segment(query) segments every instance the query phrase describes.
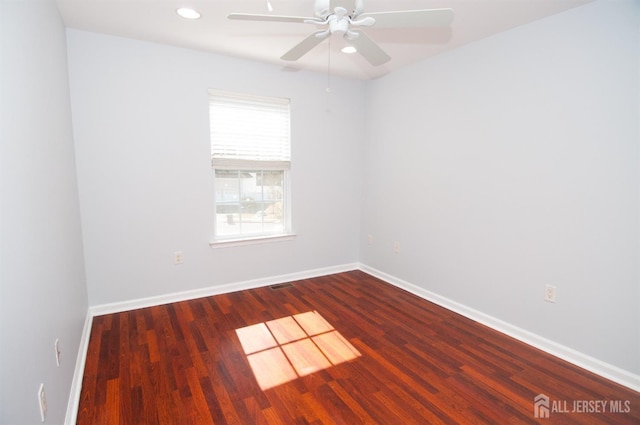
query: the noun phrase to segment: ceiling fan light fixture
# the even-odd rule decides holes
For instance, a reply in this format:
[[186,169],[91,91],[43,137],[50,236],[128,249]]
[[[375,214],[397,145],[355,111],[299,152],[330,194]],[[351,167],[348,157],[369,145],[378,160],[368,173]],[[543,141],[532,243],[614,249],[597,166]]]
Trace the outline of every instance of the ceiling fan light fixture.
[[341,49],[342,54],[343,53],[348,54],[352,54],[357,52],[357,49],[353,46],[346,46]]
[[186,19],[190,19],[193,20],[198,19],[202,16],[199,12],[194,9],[184,7],[176,10],[176,13],[180,16]]

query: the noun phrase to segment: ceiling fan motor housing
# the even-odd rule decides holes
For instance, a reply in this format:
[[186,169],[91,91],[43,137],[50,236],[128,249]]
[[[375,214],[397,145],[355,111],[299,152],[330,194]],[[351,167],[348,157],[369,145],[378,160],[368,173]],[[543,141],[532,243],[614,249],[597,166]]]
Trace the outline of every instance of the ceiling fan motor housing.
[[345,14],[340,16],[337,13],[330,16],[328,21],[329,25],[330,33],[333,34],[337,34],[344,35],[349,29],[350,22],[349,17]]

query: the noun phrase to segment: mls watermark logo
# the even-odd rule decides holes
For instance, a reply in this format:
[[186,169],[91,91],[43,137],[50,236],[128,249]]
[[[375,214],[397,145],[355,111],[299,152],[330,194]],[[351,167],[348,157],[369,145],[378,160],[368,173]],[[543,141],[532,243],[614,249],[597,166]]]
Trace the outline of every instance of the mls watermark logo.
[[566,400],[550,400],[550,397],[541,393],[534,397],[534,417],[544,419],[550,417],[551,413],[556,414],[597,414],[601,413],[618,414],[627,414],[631,412],[632,408],[630,400],[574,400],[570,401]]
[[534,399],[534,418],[549,418],[550,410],[550,400],[548,396],[544,394],[538,394]]

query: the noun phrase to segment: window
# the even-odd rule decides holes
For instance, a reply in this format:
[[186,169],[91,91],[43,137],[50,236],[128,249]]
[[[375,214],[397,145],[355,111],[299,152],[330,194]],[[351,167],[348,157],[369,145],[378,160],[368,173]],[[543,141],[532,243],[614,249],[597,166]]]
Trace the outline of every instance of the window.
[[211,141],[211,160],[215,181],[215,222],[214,237],[215,241],[239,240],[288,235],[291,231],[289,190],[290,148],[290,111],[288,99],[263,97],[209,89],[209,102]]

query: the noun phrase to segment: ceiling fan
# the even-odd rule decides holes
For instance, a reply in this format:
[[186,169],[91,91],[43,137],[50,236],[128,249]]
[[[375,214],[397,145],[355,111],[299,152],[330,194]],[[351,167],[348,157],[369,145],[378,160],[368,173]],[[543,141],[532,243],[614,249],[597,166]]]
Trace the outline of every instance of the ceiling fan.
[[445,27],[450,25],[453,19],[453,10],[448,8],[364,13],[364,0],[316,0],[314,6],[314,17],[305,17],[233,13],[227,16],[231,20],[262,21],[311,24],[325,28],[311,34],[283,55],[281,59],[295,62],[324,40],[335,34],[342,35],[371,65],[378,66],[388,62],[391,58],[383,49],[363,32],[359,28],[424,28]]

